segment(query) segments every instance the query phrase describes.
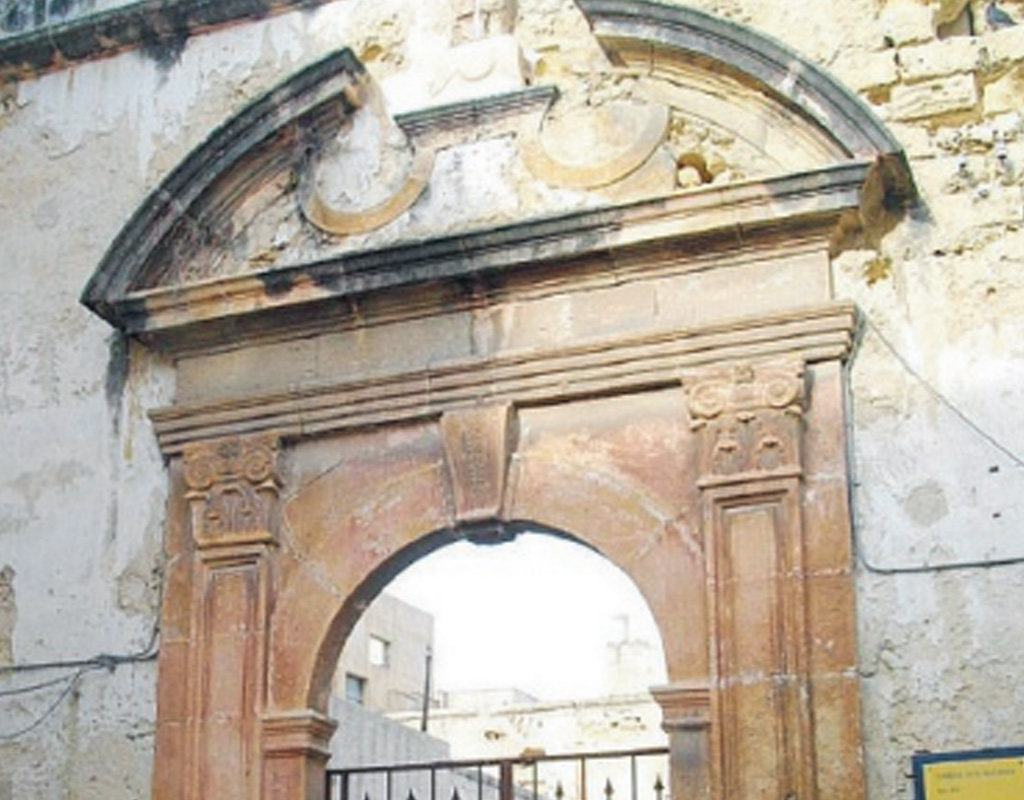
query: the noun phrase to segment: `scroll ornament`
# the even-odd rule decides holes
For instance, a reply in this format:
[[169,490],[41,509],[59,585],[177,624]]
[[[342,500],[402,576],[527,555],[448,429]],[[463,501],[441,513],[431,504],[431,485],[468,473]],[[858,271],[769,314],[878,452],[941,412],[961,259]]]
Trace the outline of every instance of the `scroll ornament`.
[[277,461],[279,444],[276,435],[265,435],[254,437],[234,437],[188,446],[184,453],[184,477],[193,511],[193,534],[200,547],[244,541],[273,540],[280,484]]
[[794,472],[800,469],[799,442],[806,395],[803,364],[793,359],[755,364],[741,363],[726,371],[696,374],[686,381],[687,400],[692,429],[700,434],[701,473],[706,476],[730,476],[764,473]]

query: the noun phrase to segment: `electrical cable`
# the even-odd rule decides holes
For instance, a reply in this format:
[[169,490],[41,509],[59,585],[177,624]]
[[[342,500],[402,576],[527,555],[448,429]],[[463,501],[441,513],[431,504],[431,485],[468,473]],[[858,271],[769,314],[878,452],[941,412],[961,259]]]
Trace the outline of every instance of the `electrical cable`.
[[32,693],[52,686],[57,685],[69,680],[69,676],[65,675],[51,680],[11,689],[0,690],[0,698],[9,697]]
[[137,663],[155,660],[160,652],[157,644],[160,632],[159,620],[154,625],[149,641],[143,650],[127,654],[99,654],[88,659],[63,660],[44,662],[33,662],[22,664],[0,666],[0,675],[14,673],[60,669],[104,668],[110,671],[122,664]]
[[38,718],[28,725],[18,730],[8,733],[0,733],[0,742],[12,741],[28,734],[40,727],[60,706],[69,695],[76,689],[82,678],[91,669],[96,669],[100,667],[87,667],[78,670],[75,674],[66,677],[68,684],[57,697]]
[[9,674],[23,672],[56,669],[75,669],[75,673],[13,689],[0,690],[0,698],[8,698],[33,693],[66,682],[67,684],[50,706],[35,720],[27,726],[9,733],[0,733],[0,742],[12,741],[28,734],[40,727],[60,706],[78,686],[85,674],[102,669],[112,672],[121,664],[140,663],[155,660],[159,652],[157,645],[160,629],[158,619],[154,626],[149,642],[143,650],[127,654],[100,654],[89,659],[41,662],[0,667],[0,674]]
[[921,375],[910,363],[865,315],[860,315],[861,323],[855,333],[850,355],[845,363],[847,403],[850,410],[846,422],[848,442],[847,455],[849,482],[849,502],[852,518],[853,545],[857,561],[868,573],[887,576],[898,575],[931,574],[944,572],[999,568],[1024,564],[1024,556],[1014,556],[1002,558],[890,567],[876,565],[869,560],[860,537],[860,525],[857,516],[857,506],[852,495],[854,486],[858,484],[855,479],[856,466],[853,454],[854,428],[853,424],[854,408],[851,374],[853,363],[863,341],[865,331],[870,330],[908,374],[973,432],[1012,461],[1017,467],[1024,467],[1024,460],[994,436],[986,431]]
[[920,374],[871,321],[865,318],[865,324],[877,336],[879,340],[908,373],[937,400],[956,416],[969,428],[1012,461],[1020,468],[1024,468],[1024,459],[977,424]]

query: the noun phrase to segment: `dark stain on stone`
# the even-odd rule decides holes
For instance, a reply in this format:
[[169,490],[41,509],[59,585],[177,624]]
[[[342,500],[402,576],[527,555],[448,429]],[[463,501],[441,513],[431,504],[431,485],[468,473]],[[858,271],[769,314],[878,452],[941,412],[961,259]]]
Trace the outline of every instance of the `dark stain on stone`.
[[94,0],[50,0],[48,8],[48,22],[61,21],[87,13],[94,9],[95,4]]
[[115,412],[115,422],[118,417],[117,412],[128,378],[130,363],[130,349],[128,337],[120,331],[115,331],[112,335],[109,342],[109,354],[104,386],[106,400],[108,404]]
[[94,11],[95,0],[52,0],[48,9],[44,0],[0,0],[0,30],[18,35],[0,43],[0,74],[29,75],[65,67],[74,62],[112,55],[128,49],[139,48],[163,68],[169,68],[176,63],[191,35],[247,20],[260,19],[296,9],[313,9],[327,0],[158,0],[135,3]]
[[19,3],[13,3],[6,8],[0,19],[0,30],[11,33],[17,33],[25,30],[29,25],[29,15],[27,14],[23,4]]
[[167,71],[177,64],[187,45],[190,33],[187,12],[179,8],[168,8],[163,15],[155,16],[145,21],[140,29],[140,51],[144,56],[153,60],[161,70]]
[[269,272],[260,275],[260,279],[263,283],[266,294],[270,297],[279,297],[287,294],[294,288],[295,280],[291,274],[279,272]]

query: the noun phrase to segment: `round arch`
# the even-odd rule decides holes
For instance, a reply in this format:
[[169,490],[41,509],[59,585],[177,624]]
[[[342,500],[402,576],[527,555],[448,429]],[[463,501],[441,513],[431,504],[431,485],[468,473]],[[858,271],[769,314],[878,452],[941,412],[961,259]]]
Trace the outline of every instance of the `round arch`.
[[[708,680],[704,605],[705,585],[703,556],[692,538],[692,520],[681,519],[679,509],[629,475],[577,461],[567,454],[556,460],[520,452],[508,465],[509,485],[501,502],[505,509],[489,519],[460,520],[452,505],[457,478],[445,458],[440,425],[424,429],[419,436],[432,441],[418,443],[419,460],[405,464],[403,472],[368,486],[366,460],[345,461],[288,500],[283,512],[291,553],[281,555],[277,597],[278,608],[269,629],[271,707],[326,710],[332,675],[344,642],[363,610],[391,579],[414,562],[445,545],[463,539],[484,543],[505,541],[525,531],[538,530],[569,539],[602,555],[632,581],[646,601],[661,635],[670,680]],[[336,498],[358,492],[361,501],[336,514]],[[372,452],[382,450],[361,437],[356,447]],[[354,541],[373,542],[368,548],[353,547]],[[546,486],[559,486],[558,492],[545,491]]]

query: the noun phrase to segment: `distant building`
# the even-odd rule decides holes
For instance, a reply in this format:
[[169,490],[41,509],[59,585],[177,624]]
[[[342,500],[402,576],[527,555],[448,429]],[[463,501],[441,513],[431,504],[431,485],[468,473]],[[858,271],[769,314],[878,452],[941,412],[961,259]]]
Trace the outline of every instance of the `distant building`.
[[[450,747],[443,741],[420,731],[419,724],[434,633],[434,619],[432,615],[391,595],[381,593],[366,610],[348,638],[335,673],[331,713],[340,726],[331,740],[331,767],[336,768],[373,765],[389,762],[409,763],[444,760],[450,757]],[[413,722],[409,726],[399,724],[385,716],[385,712],[407,712]]]
[[434,634],[434,619],[430,614],[387,594],[382,594],[368,607],[349,637],[339,661],[334,681],[334,694],[356,704],[381,712],[419,711],[422,707]]

